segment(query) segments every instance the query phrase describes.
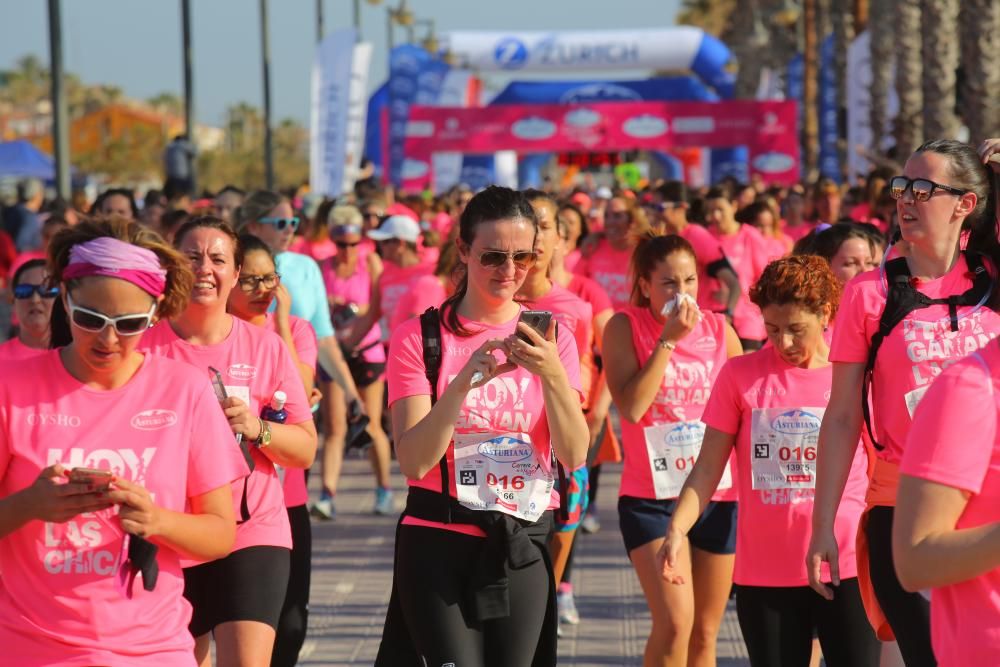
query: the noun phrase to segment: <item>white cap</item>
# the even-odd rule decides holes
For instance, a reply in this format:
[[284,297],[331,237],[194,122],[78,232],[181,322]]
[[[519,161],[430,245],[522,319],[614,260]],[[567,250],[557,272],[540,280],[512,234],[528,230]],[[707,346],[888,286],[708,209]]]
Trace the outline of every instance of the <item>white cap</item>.
[[597,189],[595,194],[597,199],[602,199],[609,200],[614,196],[610,188],[606,186],[602,186]]
[[278,390],[273,393],[270,406],[273,410],[278,411],[282,410],[287,400],[287,396],[286,393],[280,390]]
[[368,237],[377,241],[384,241],[390,239],[397,239],[412,243],[417,243],[421,233],[418,223],[409,217],[401,215],[393,215],[383,221],[379,228],[372,230],[367,233]]

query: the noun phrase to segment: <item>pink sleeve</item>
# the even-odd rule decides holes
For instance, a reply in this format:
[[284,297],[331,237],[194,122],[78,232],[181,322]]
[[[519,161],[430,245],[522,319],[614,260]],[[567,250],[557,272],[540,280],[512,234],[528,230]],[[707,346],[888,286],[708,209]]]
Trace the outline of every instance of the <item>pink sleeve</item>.
[[725,258],[722,248],[716,239],[707,231],[699,227],[693,227],[693,232],[688,234],[686,238],[692,246],[695,252],[697,258],[704,268]]
[[318,356],[318,347],[315,333],[310,323],[306,320],[292,316],[292,335],[298,357],[301,363],[311,367],[316,367]]
[[557,338],[557,347],[560,356],[560,360],[567,372],[570,386],[578,392],[583,398],[583,392],[580,379],[580,357],[576,343],[571,332],[565,330],[565,327],[559,327]]
[[312,420],[312,412],[306,396],[301,377],[290,353],[279,338],[280,346],[274,360],[276,366],[273,377],[278,381],[273,390],[285,391],[287,398],[285,409],[288,413],[287,424],[298,424]]
[[425,374],[422,339],[419,319],[414,319],[406,322],[394,332],[390,342],[390,352],[387,363],[388,402],[390,406],[399,399],[419,395],[431,395],[431,389]]
[[[901,464],[901,473],[979,494],[994,451],[997,423],[996,401],[993,395],[994,384],[989,371],[979,353],[975,354],[952,366],[934,381],[917,408],[909,433]],[[974,424],[976,428],[962,428]]]
[[863,363],[867,361],[870,344],[865,325],[866,315],[864,289],[865,283],[856,278],[847,284],[834,322],[830,358],[832,362],[855,363]]
[[613,305],[605,290],[600,285],[595,282],[590,283],[589,295],[591,295],[594,314],[597,315],[608,310],[613,310]]
[[196,383],[191,379],[191,387],[200,387],[194,394],[196,398],[191,408],[192,420],[188,460],[186,493],[189,498],[204,494],[250,474],[227,420],[209,384],[202,381]]
[[589,265],[589,258],[581,253],[579,261],[576,264],[572,271],[574,273],[583,276],[590,276]]
[[734,435],[738,433],[742,418],[743,408],[736,382],[733,360],[729,360],[722,368],[716,381],[701,419],[706,425],[727,434]]

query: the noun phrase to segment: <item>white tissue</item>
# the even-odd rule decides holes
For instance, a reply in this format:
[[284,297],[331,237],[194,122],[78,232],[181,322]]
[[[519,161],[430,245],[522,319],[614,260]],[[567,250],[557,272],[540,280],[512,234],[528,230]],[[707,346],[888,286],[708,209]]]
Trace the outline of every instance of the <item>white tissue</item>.
[[682,302],[687,301],[691,303],[696,308],[698,308],[696,300],[693,297],[686,293],[679,293],[672,299],[666,302],[661,312],[661,315],[666,316],[675,310]]

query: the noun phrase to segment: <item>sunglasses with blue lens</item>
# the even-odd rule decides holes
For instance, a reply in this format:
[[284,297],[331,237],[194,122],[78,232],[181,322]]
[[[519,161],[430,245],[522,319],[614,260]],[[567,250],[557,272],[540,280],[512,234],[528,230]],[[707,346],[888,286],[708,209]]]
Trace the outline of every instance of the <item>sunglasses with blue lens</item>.
[[59,293],[59,287],[51,287],[41,284],[33,284],[24,283],[15,286],[13,291],[16,299],[22,300],[26,300],[31,298],[33,294],[37,293],[40,298],[47,299],[55,298]]
[[259,218],[257,222],[265,224],[272,225],[279,231],[283,231],[285,228],[290,226],[292,230],[297,229],[300,223],[300,219],[297,217],[288,218],[272,217]]

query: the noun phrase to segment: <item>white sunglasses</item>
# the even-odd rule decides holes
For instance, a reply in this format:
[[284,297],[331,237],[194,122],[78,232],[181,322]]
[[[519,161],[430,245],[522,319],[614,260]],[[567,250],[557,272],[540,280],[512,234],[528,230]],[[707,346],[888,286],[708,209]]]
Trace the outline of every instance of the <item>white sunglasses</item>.
[[113,326],[117,334],[121,336],[134,336],[142,333],[150,327],[157,307],[155,302],[147,314],[131,314],[110,318],[103,314],[74,304],[70,295],[67,292],[67,300],[69,308],[70,320],[73,325],[85,331],[96,333],[103,331],[109,325]]

